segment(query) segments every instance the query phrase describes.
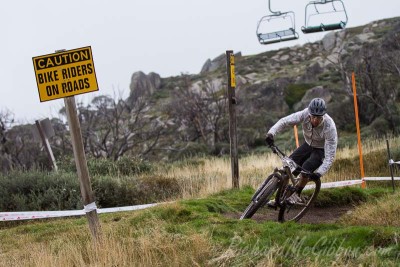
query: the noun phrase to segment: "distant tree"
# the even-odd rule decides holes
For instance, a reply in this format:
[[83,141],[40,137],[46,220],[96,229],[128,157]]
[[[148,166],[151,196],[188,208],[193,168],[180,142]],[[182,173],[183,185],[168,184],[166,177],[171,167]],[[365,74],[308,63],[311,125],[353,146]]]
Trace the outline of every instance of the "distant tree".
[[400,38],[400,34],[396,33],[379,42],[366,44],[353,56],[353,67],[356,72],[358,93],[360,100],[360,105],[364,105],[364,118],[366,118],[368,123],[372,122],[376,117],[383,116],[387,121],[391,131],[396,133],[400,132],[399,125],[400,121],[398,104],[398,100],[400,92],[400,52],[399,48]]
[[14,115],[9,111],[0,111],[0,136],[1,140],[0,145],[0,164],[2,172],[6,172],[12,169],[17,169],[28,170],[32,168],[43,169],[49,169],[52,167],[49,163],[48,158],[41,145],[42,144],[33,138],[33,131],[35,130],[35,126],[31,124],[21,124],[17,125],[14,120]]
[[14,115],[8,110],[4,110],[0,111],[0,152],[1,168],[2,172],[5,172],[11,169],[12,169],[13,165],[12,161],[10,148],[9,143],[10,141],[8,137],[8,132],[11,127],[11,126],[14,121]]
[[208,145],[211,149],[215,150],[217,142],[225,141],[223,131],[223,120],[226,116],[227,109],[225,91],[222,85],[218,85],[218,82],[211,80],[204,80],[193,84],[189,75],[183,74],[181,83],[176,89],[173,94],[173,100],[170,105],[171,116],[176,120],[179,126],[179,135],[182,141],[200,141]]
[[[58,159],[66,157],[70,157],[73,153],[72,149],[72,145],[70,141],[70,134],[68,130],[67,124],[60,118],[51,118],[50,121],[55,133],[55,135],[49,139],[54,155],[57,161]],[[60,112],[60,115],[65,116],[66,116],[65,109],[64,107]]]
[[157,117],[146,113],[148,109],[147,102],[143,99],[138,99],[133,107],[129,106],[121,97],[117,98],[103,95],[95,97],[87,106],[80,103],[78,109],[85,149],[94,157],[98,158],[103,157],[117,160],[122,156],[129,153],[139,157],[144,157],[155,148],[164,129],[163,125]]

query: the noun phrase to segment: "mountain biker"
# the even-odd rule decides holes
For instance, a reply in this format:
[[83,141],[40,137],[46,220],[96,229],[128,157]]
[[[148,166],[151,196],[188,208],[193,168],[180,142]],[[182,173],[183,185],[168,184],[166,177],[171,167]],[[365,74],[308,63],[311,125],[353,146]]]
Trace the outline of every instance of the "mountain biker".
[[[292,114],[280,119],[267,133],[265,141],[270,146],[274,145],[274,136],[289,126],[293,126],[301,123],[302,125],[305,142],[294,151],[289,157],[303,168],[311,173],[308,177],[299,171],[293,172],[296,176],[300,173],[300,179],[293,190],[294,192],[287,200],[289,204],[298,204],[303,202],[300,195],[309,179],[316,180],[326,173],[332,165],[336,152],[338,138],[335,124],[333,120],[326,112],[326,105],[324,100],[320,98],[314,98],[304,110]],[[268,204],[271,208],[276,206],[275,200],[271,200]]]

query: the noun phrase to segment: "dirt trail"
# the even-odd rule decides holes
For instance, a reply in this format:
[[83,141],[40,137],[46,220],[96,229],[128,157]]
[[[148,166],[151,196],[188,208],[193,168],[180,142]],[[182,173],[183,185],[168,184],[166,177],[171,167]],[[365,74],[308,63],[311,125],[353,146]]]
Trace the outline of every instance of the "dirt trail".
[[[322,208],[312,207],[304,216],[298,223],[316,223],[314,224],[323,223],[333,223],[337,221],[341,216],[351,211],[354,207],[352,206],[346,206],[342,207],[332,207]],[[278,211],[265,207],[262,208],[251,218],[259,222],[270,221],[277,221],[278,215]],[[225,217],[239,219],[242,213],[225,213]]]

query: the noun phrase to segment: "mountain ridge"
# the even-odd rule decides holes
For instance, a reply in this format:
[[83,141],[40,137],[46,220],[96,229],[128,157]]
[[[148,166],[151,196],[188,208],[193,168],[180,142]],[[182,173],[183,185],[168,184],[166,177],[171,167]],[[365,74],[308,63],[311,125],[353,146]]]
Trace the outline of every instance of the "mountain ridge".
[[[355,130],[354,121],[354,114],[351,81],[351,71],[357,69],[362,62],[360,52],[366,50],[371,46],[381,47],[384,42],[394,36],[398,37],[400,30],[400,17],[374,21],[357,27],[327,33],[320,41],[268,51],[254,55],[244,56],[238,51],[235,55],[235,68],[237,84],[236,90],[238,117],[238,127],[246,127],[238,130],[248,147],[262,139],[265,132],[281,117],[304,108],[312,97],[322,97],[327,101],[329,113],[337,123],[339,131],[346,133]],[[212,60],[208,58],[199,73],[163,78],[157,90],[152,93],[144,93],[152,99],[148,104],[160,107],[172,102],[171,98],[178,90],[188,90],[195,94],[205,102],[204,98],[211,98],[216,91],[220,96],[226,94],[226,80],[225,55],[221,54]],[[203,125],[196,130],[209,146],[213,146],[222,141],[221,136],[225,136],[225,144],[229,139],[225,133],[215,133],[215,127],[212,122],[204,120]],[[173,117],[177,113],[165,114],[161,109],[153,109],[152,113],[180,125],[177,129],[189,129],[183,126],[182,122]],[[361,115],[361,123],[365,128],[380,116],[373,116],[368,120]],[[184,102],[189,100],[186,95],[179,93],[174,97],[181,97],[180,105],[184,106]],[[133,78],[132,74],[131,95],[137,93]],[[364,135],[379,134],[375,129],[364,131]],[[369,101],[360,102],[361,108],[372,105]],[[185,139],[196,141],[201,137],[192,136]],[[227,129],[226,125],[220,125],[218,130]],[[394,131],[385,126],[387,130]],[[217,105],[215,100],[212,104]],[[214,112],[210,110],[209,115]]]

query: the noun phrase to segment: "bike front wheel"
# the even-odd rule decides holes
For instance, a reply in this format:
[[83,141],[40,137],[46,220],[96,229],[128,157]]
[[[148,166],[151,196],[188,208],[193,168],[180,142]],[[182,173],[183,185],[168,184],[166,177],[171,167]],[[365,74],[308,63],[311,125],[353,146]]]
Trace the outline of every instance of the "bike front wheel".
[[307,184],[308,189],[305,189],[302,195],[303,200],[304,198],[304,203],[291,205],[286,202],[282,203],[279,211],[278,220],[279,222],[292,221],[298,222],[307,212],[317,197],[321,187],[321,183],[320,179],[317,180],[310,180]]
[[266,204],[266,203],[277,189],[279,180],[274,174],[270,174],[265,181],[257,191],[253,197],[251,202],[245,210],[240,218],[240,220],[248,218],[251,218],[256,212],[261,207]]

